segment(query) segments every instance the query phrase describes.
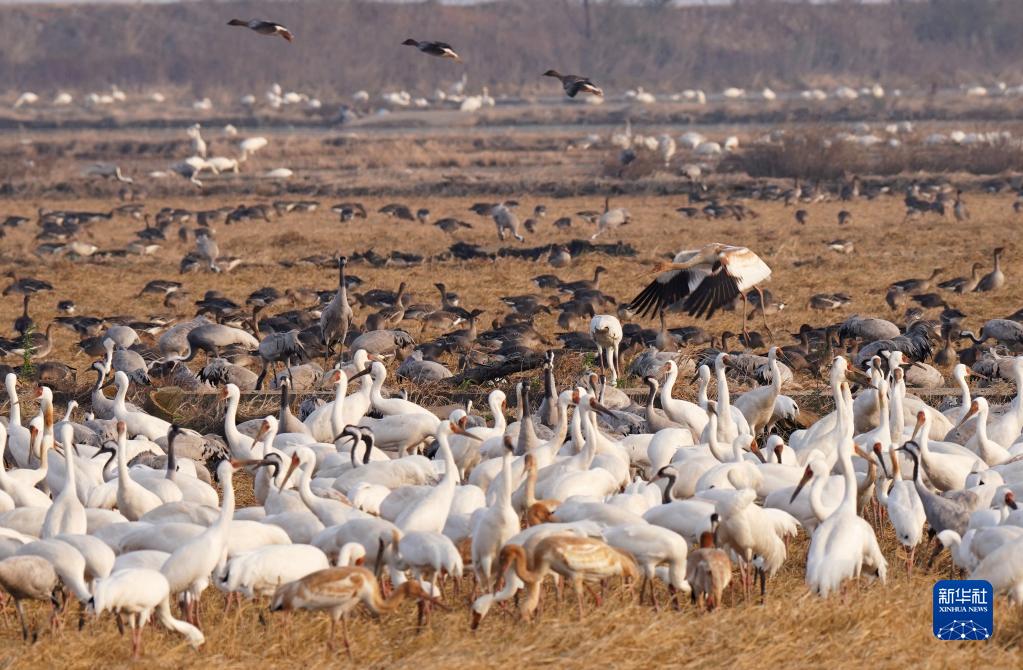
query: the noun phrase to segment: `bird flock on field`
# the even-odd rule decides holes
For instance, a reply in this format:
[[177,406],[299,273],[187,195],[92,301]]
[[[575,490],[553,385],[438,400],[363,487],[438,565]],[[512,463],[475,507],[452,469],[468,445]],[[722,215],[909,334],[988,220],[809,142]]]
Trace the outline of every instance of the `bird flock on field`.
[[[8,414],[0,424],[0,585],[27,642],[40,634],[28,602],[47,603],[52,629],[74,608],[82,626],[129,625],[133,655],[141,656],[143,631],[152,619],[198,648],[216,611],[247,599],[264,602],[272,612],[307,609],[328,615],[332,648],[339,622],[344,649],[354,655],[347,622],[361,607],[380,617],[414,602],[422,628],[435,608],[466,607],[474,630],[500,608],[533,622],[556,596],[546,582],[571,585],[579,619],[616,591],[653,608],[708,610],[769,597],[769,583],[786,564],[804,564],[790,540],[806,534],[805,587],[817,597],[846,596],[858,581],[883,590],[895,565],[924,570],[947,548],[954,567],[1023,607],[1023,515],[1015,502],[1023,472],[1023,310],[966,330],[967,315],[948,302],[966,294],[1005,288],[1004,246],[991,251],[991,271],[978,259],[967,276],[946,279],[944,268],[884,288],[892,312],[905,308],[903,327],[885,318],[854,315],[822,327],[805,324],[781,347],[767,319],[786,307],[765,288],[773,268],[746,246],[712,243],[664,257],[630,301],[606,293],[605,266],[570,282],[551,272],[532,278],[540,293],[500,297],[507,311],[487,324],[440,281],[435,302],[416,302],[408,286],[368,289],[350,267],[409,267],[425,262],[415,253],[327,255],[288,262],[337,272],[329,290],[258,288],[240,303],[215,290],[191,296],[181,280],[154,279],[141,286],[135,300],[197,310],[189,320],[81,315],[72,301],[59,300],[59,316],[39,332],[30,304],[58,291],[50,282],[10,271],[3,299],[22,301],[12,338],[0,340]],[[182,274],[229,272],[243,261],[221,251],[213,226],[264,222],[318,209],[318,201],[283,201],[215,210],[162,209],[152,216],[135,203],[106,212],[40,211],[38,254],[81,258],[156,253],[176,225]],[[433,263],[511,257],[567,269],[582,255],[631,256],[635,249],[594,239],[619,235],[633,217],[605,199],[603,209],[574,213],[595,230],[587,239],[529,249],[514,245],[493,254],[459,241]],[[853,178],[830,190],[824,185],[761,188],[744,196],[796,205],[795,226],[807,223],[813,202],[884,196],[892,190]],[[340,223],[377,216],[404,225],[433,225],[452,236],[471,224],[396,202],[370,213],[360,202],[331,206]],[[218,430],[205,433],[179,424],[161,403],[165,387],[216,393]],[[392,380],[456,387],[505,380],[515,373],[519,382],[481,395],[484,413],[467,403],[435,407],[394,386]],[[539,203],[520,224],[514,200],[473,204],[472,213],[494,223],[499,241],[523,242],[540,228],[549,208]],[[905,190],[906,217],[970,218],[961,191],[915,183]],[[685,219],[756,217],[748,205],[692,180],[689,204],[676,212]],[[53,357],[55,328],[75,331],[96,380],[83,396],[72,394],[79,371]],[[116,217],[145,223],[126,249],[102,249],[79,238],[80,231]],[[696,320],[738,308],[743,312],[737,334],[666,325],[680,312]],[[797,375],[826,379],[831,411],[818,416],[799,406]],[[274,413],[238,422],[247,393],[269,387],[280,399]],[[604,94],[591,80],[550,70],[568,96]],[[233,19],[229,24],[291,41],[297,38],[278,22]],[[427,55],[461,61],[450,44],[410,39],[403,43]],[[926,392],[946,385],[940,368],[951,368],[956,387],[940,408],[925,402]],[[1016,389],[1003,404],[968,381],[1010,381]],[[850,302],[848,294],[813,295],[806,308],[828,312]],[[555,343],[533,327],[534,316],[555,314],[562,331]],[[115,166],[96,166],[91,174],[132,184]],[[899,545],[886,555],[878,538],[890,531]],[[207,152],[197,126],[190,133],[196,156]],[[630,378],[646,385],[643,397],[622,390]],[[13,215],[0,228],[17,230],[31,220]],[[243,482],[250,505],[236,504],[236,483]],[[825,245],[837,253],[854,253],[852,242]],[[265,142],[240,146],[244,158]],[[552,224],[571,228],[573,215]],[[765,332],[749,330],[758,317]]]

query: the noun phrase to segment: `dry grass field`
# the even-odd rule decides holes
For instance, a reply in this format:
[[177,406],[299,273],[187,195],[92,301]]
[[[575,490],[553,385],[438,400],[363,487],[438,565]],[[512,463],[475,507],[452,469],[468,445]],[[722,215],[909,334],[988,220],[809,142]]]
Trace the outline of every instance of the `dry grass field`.
[[[775,272],[768,287],[787,307],[770,318],[776,344],[789,344],[800,324],[826,325],[856,313],[903,320],[884,303],[885,287],[894,280],[924,276],[941,266],[944,278],[967,274],[972,261],[988,262],[991,248],[1005,246],[1006,287],[1000,292],[947,297],[973,328],[1023,307],[1023,290],[1017,276],[1021,255],[1011,194],[985,194],[968,175],[946,175],[951,182],[967,184],[968,223],[934,217],[905,221],[901,194],[875,199],[802,205],[811,215],[806,227],[794,222],[794,209],[777,202],[747,201],[759,217],[748,220],[685,220],[674,209],[686,204],[686,184],[669,172],[649,177],[640,191],[602,174],[609,153],[566,153],[555,141],[524,134],[500,149],[498,139],[456,136],[426,141],[362,139],[346,149],[325,149],[321,138],[281,136],[242,176],[213,180],[205,193],[187,191],[183,183],[142,180],[148,213],[165,206],[198,209],[290,199],[318,199],[318,211],[215,228],[222,254],[242,257],[243,263],[230,273],[178,275],[178,262],[191,245],[178,242],[174,229],[157,255],[96,260],[46,259],[35,256],[34,223],[10,231],[0,243],[0,271],[49,280],[57,290],[32,302],[32,315],[43,328],[55,315],[57,300],[74,299],[79,314],[190,317],[195,309],[168,310],[155,296],[135,297],[144,284],[155,277],[182,281],[195,300],[212,288],[239,302],[259,287],[330,289],[336,282],[335,270],[279,264],[315,254],[406,251],[433,258],[458,240],[498,249],[493,223],[467,211],[472,202],[516,198],[524,219],[537,203],[547,205],[548,215],[524,244],[534,246],[589,237],[594,229],[576,217],[567,232],[552,228],[555,218],[602,207],[605,192],[632,214],[633,222],[599,241],[622,241],[638,249],[635,259],[587,255],[557,273],[564,279],[588,279],[599,264],[608,269],[600,288],[625,302],[650,280],[653,263],[678,250],[714,241],[750,246],[769,263]],[[413,605],[378,623],[363,615],[351,621],[356,665],[367,667],[492,667],[496,666],[615,667],[761,667],[864,668],[1018,667],[1023,639],[1023,614],[998,603],[995,639],[985,643],[937,642],[930,633],[931,586],[949,571],[947,553],[929,571],[922,565],[907,579],[902,555],[887,526],[880,532],[890,567],[888,585],[853,585],[842,599],[807,596],[803,583],[807,539],[793,540],[785,567],[768,586],[767,604],[747,603],[733,590],[720,610],[704,615],[686,603],[679,613],[637,606],[634,595],[615,594],[578,623],[572,601],[557,605],[548,592],[541,620],[529,626],[518,622],[513,609],[492,612],[478,632],[470,632],[465,580],[460,597],[446,587],[448,611],[436,612],[430,628],[417,632]],[[202,604],[206,644],[198,653],[158,627],[148,629],[144,662],[157,667],[332,667],[349,663],[325,650],[326,618],[303,615],[268,615],[265,603],[223,613],[223,598],[211,588]],[[505,314],[499,296],[538,292],[530,278],[553,271],[546,263],[503,258],[468,262],[430,260],[412,268],[349,266],[366,288],[395,288],[405,280],[418,301],[436,302],[436,280],[461,295],[464,307],[485,309],[484,324]],[[112,161],[138,176],[170,161],[163,157],[119,158],[112,140],[104,153],[93,138],[69,149],[68,159],[43,161],[40,154],[20,171],[8,164],[5,179],[30,193],[0,200],[0,213],[33,216],[37,208],[106,211],[117,204],[112,185],[83,179],[79,170],[93,161]],[[28,607],[43,630],[36,645],[23,645],[12,606],[0,607],[0,667],[122,667],[130,664],[129,638],[119,638],[112,619],[89,620],[79,634],[75,612],[65,613],[63,630],[48,633],[44,606]],[[451,237],[428,225],[395,221],[374,212],[391,201],[430,209],[434,220],[452,215],[475,226]],[[117,217],[91,226],[83,238],[103,250],[123,247],[143,224]],[[70,331],[56,328],[54,357],[83,370],[90,364]],[[848,292],[853,303],[833,313],[811,312],[806,305],[813,293]],[[367,221],[339,223],[328,207],[343,200],[360,200],[371,213]],[[300,175],[288,185],[253,178],[280,160]],[[7,334],[21,307],[14,296],[0,299],[0,332]],[[739,330],[739,313],[725,311],[706,324],[710,331]],[[839,256],[825,245],[837,237],[854,242],[855,253]],[[560,332],[554,316],[540,315],[535,326],[548,337]],[[53,134],[35,138],[37,146],[75,140]],[[852,223],[839,228],[835,219],[842,208],[852,213]],[[820,381],[801,376],[793,387],[815,388]],[[437,335],[406,324],[418,341]],[[669,325],[687,325],[689,319],[674,315]],[[16,141],[1,148],[17,154]]]

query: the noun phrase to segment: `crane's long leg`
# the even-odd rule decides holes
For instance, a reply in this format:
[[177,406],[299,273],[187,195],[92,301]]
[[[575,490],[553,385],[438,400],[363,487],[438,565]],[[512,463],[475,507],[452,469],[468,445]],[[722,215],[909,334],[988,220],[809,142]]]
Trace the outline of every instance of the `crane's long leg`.
[[21,600],[19,599],[15,599],[15,607],[19,617],[22,629],[23,638],[27,642],[29,638],[29,630],[26,619]]
[[326,644],[329,651],[333,651],[336,649],[334,640],[335,636],[335,632],[337,620],[332,616],[330,620],[330,628]]
[[341,618],[343,639],[345,647],[346,652],[348,656],[349,660],[354,660],[350,644],[347,628],[347,617],[343,614]]
[[[141,642],[140,635],[141,631],[136,620],[133,617],[132,622],[132,658],[137,660],[140,656],[141,646]],[[130,615],[137,618],[140,615]]]
[[766,572],[764,568],[759,568],[758,570],[760,578],[761,592],[761,604],[766,604]]
[[583,618],[583,595],[582,582],[577,577],[573,581],[573,585],[577,596],[578,610],[578,615],[580,622]]
[[910,550],[907,559],[907,577],[911,578],[915,558],[915,554],[916,546],[914,545]]
[[749,332],[747,328],[747,313],[748,301],[745,293],[740,293],[740,297],[742,298],[743,307],[742,316],[742,326],[741,331],[746,339],[747,344],[749,341]]
[[766,315],[766,308],[764,296],[762,289],[757,285],[756,290],[758,293],[760,300],[760,309],[764,324],[765,329],[770,338],[773,340],[773,333],[769,326],[767,322]]

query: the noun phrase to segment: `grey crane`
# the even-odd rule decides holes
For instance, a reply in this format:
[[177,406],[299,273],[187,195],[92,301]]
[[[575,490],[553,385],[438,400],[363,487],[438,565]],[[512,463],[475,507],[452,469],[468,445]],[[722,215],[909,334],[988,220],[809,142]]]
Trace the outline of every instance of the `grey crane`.
[[330,303],[322,310],[320,320],[321,338],[326,350],[325,356],[329,356],[332,352],[335,345],[340,344],[342,351],[354,318],[354,313],[348,301],[345,279],[345,270],[348,258],[344,256],[339,256],[338,260],[339,282],[338,289]]
[[895,324],[885,319],[870,317],[862,317],[858,315],[851,315],[839,326],[838,333],[841,339],[857,339],[864,343],[873,342],[879,340],[885,340],[897,337],[901,334],[899,327]]
[[184,354],[172,354],[165,357],[163,362],[188,362],[194,359],[195,355],[201,350],[214,357],[220,357],[220,348],[238,345],[251,349],[255,349],[260,346],[260,342],[245,330],[221,324],[208,323],[196,327],[188,331],[186,338],[186,349]]
[[277,362],[284,362],[289,370],[294,359],[302,360],[308,358],[305,348],[300,339],[300,330],[294,329],[286,332],[272,333],[258,343],[257,351],[263,362],[262,370],[256,381],[256,389],[260,389],[267,373],[268,369],[273,367]]
[[970,330],[964,330],[960,332],[961,337],[968,338],[979,346],[990,339],[996,339],[998,343],[1012,348],[1023,344],[1023,324],[1007,319],[992,319],[987,321],[981,329],[979,338]]
[[223,358],[213,358],[198,372],[198,379],[215,386],[222,386],[232,382],[242,391],[250,391],[255,389],[258,376],[247,368],[233,363]]
[[955,497],[944,497],[932,491],[922,481],[920,475],[920,460],[918,452],[919,447],[916,442],[911,441],[896,450],[905,452],[913,461],[913,482],[923,505],[929,528],[929,535],[933,536],[945,530],[953,530],[962,536],[968,528],[971,514],[978,505],[979,499],[973,491],[957,491]]

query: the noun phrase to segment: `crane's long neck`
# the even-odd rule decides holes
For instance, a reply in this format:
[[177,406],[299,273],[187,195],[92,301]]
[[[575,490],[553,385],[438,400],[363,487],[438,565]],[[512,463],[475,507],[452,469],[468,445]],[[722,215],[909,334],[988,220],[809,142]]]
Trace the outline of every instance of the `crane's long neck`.
[[391,612],[395,610],[408,598],[413,582],[404,582],[400,585],[385,599],[380,593],[380,589],[375,579],[370,584],[370,591],[368,597],[363,597],[363,602],[373,613],[378,615]]
[[339,279],[338,294],[339,300],[343,301],[346,306],[347,304],[347,294],[345,276],[345,265],[339,262]]
[[666,402],[669,406],[673,399],[672,396],[673,389],[677,379],[678,373],[677,367],[670,367],[665,379],[664,384],[660,391],[662,406],[666,405]]
[[307,466],[303,463],[300,469],[301,470],[298,488],[300,497],[305,505],[313,512],[315,513],[314,507],[320,502],[318,497],[314,494],[311,488],[311,478],[314,465],[312,463]]
[[48,397],[44,395],[43,400],[42,412],[43,416],[43,426],[42,437],[40,447],[40,456],[43,450],[54,447],[53,416],[53,409],[52,402]]
[[584,451],[584,469],[590,468],[598,450],[598,430],[596,422],[596,418],[593,412],[587,412],[586,423],[587,428]]
[[960,414],[959,419],[961,420],[969,410],[972,400],[971,392],[967,382],[965,373],[956,375],[956,380],[961,392],[961,406],[962,410]]
[[386,403],[386,399],[382,395],[382,391],[384,380],[383,375],[371,374],[372,380],[370,395],[372,404],[378,407]]
[[978,443],[982,445],[989,440],[988,435],[987,422],[989,413],[987,409],[982,407],[977,411],[976,426],[976,434]]
[[220,513],[215,525],[221,534],[226,533],[234,515],[235,507],[235,493],[233,485],[233,467],[227,471],[226,476],[222,477],[222,501]]
[[332,435],[339,435],[344,428],[344,407],[346,395],[346,385],[339,382],[335,384],[335,399],[331,411],[330,418]]
[[811,511],[818,520],[822,521],[828,517],[833,510],[828,508],[825,504],[823,498],[823,490],[827,480],[827,475],[823,476],[815,476],[810,488],[809,495],[809,499]]
[[582,422],[582,412],[583,414],[582,404],[583,400],[580,400],[580,404],[576,408],[571,419],[571,432],[573,444],[576,452],[580,452],[585,447],[585,441],[581,430]]
[[502,486],[499,497],[496,504],[501,507],[511,507],[512,487],[512,470],[511,466],[512,458],[511,454],[506,452],[503,458],[502,471]]
[[127,390],[127,384],[116,383],[116,393],[113,401],[115,414],[119,416],[119,418],[127,412],[125,401]]
[[648,418],[653,415],[654,407],[654,399],[656,396],[658,391],[656,383],[649,384],[649,389],[645,406]]
[[724,368],[723,366],[719,365],[716,371],[718,390],[718,405],[717,409],[721,426],[727,428],[734,427],[734,421],[731,416],[730,405],[730,395]]
[[437,438],[438,445],[445,463],[445,473],[440,485],[453,490],[460,481],[459,471],[451,450],[448,438],[445,434],[441,433]]
[[535,490],[537,475],[537,466],[534,458],[527,467],[525,487],[525,504],[527,509],[536,503]]
[[503,433],[507,426],[507,421],[502,408],[500,400],[496,396],[492,396],[489,400],[490,408],[494,418],[493,427],[494,430]]
[[[237,412],[240,400],[238,393],[232,390],[228,396],[224,419],[224,424],[225,436],[230,446],[242,447],[245,438],[237,428]],[[252,458],[252,453],[233,453],[235,458]]]
[[743,462],[744,458],[743,450],[741,445],[741,441],[738,438],[732,441],[732,462],[737,463]]
[[555,428],[555,435],[548,443],[554,445],[555,449],[559,448],[565,441],[568,430],[568,401],[567,400],[559,400],[559,411],[558,422]]
[[891,402],[889,414],[889,423],[888,423],[891,443],[896,443],[901,441],[902,437],[904,422],[903,400],[905,395],[905,387],[903,383],[899,382],[892,387],[891,396]]
[[878,388],[876,391],[877,400],[879,409],[879,426],[883,427],[887,427],[889,435],[889,440],[891,440],[891,413],[889,410],[888,398],[884,389]]
[[[65,487],[61,494],[77,497],[76,470],[77,466],[74,452],[73,431],[69,425],[63,432],[62,436],[64,443],[66,470]],[[42,469],[46,467],[47,452],[43,450],[40,456],[41,464]]]
[[857,482],[850,452],[851,448],[851,444],[847,441],[843,441],[843,443],[839,448],[839,458],[842,468],[845,487],[841,503],[841,507],[848,512],[856,513],[858,490]]
[[717,428],[718,424],[718,420],[716,412],[712,412],[709,417],[706,429],[708,447],[713,457],[720,462],[727,462],[728,458],[728,454],[722,449],[718,441]]
[[9,411],[9,419],[10,425],[21,427],[21,416],[20,405],[17,394],[16,385],[16,380],[13,375],[9,375],[6,381],[6,388],[8,395],[10,404]]
[[118,472],[118,485],[122,488],[128,484],[131,480],[127,463],[126,451],[127,451],[126,441],[122,435],[118,436],[116,456]]
[[525,550],[515,545],[509,545],[517,547],[511,554],[511,565],[514,567],[516,575],[520,580],[529,584],[535,583],[541,580],[543,576],[543,571],[531,570],[528,565]]

